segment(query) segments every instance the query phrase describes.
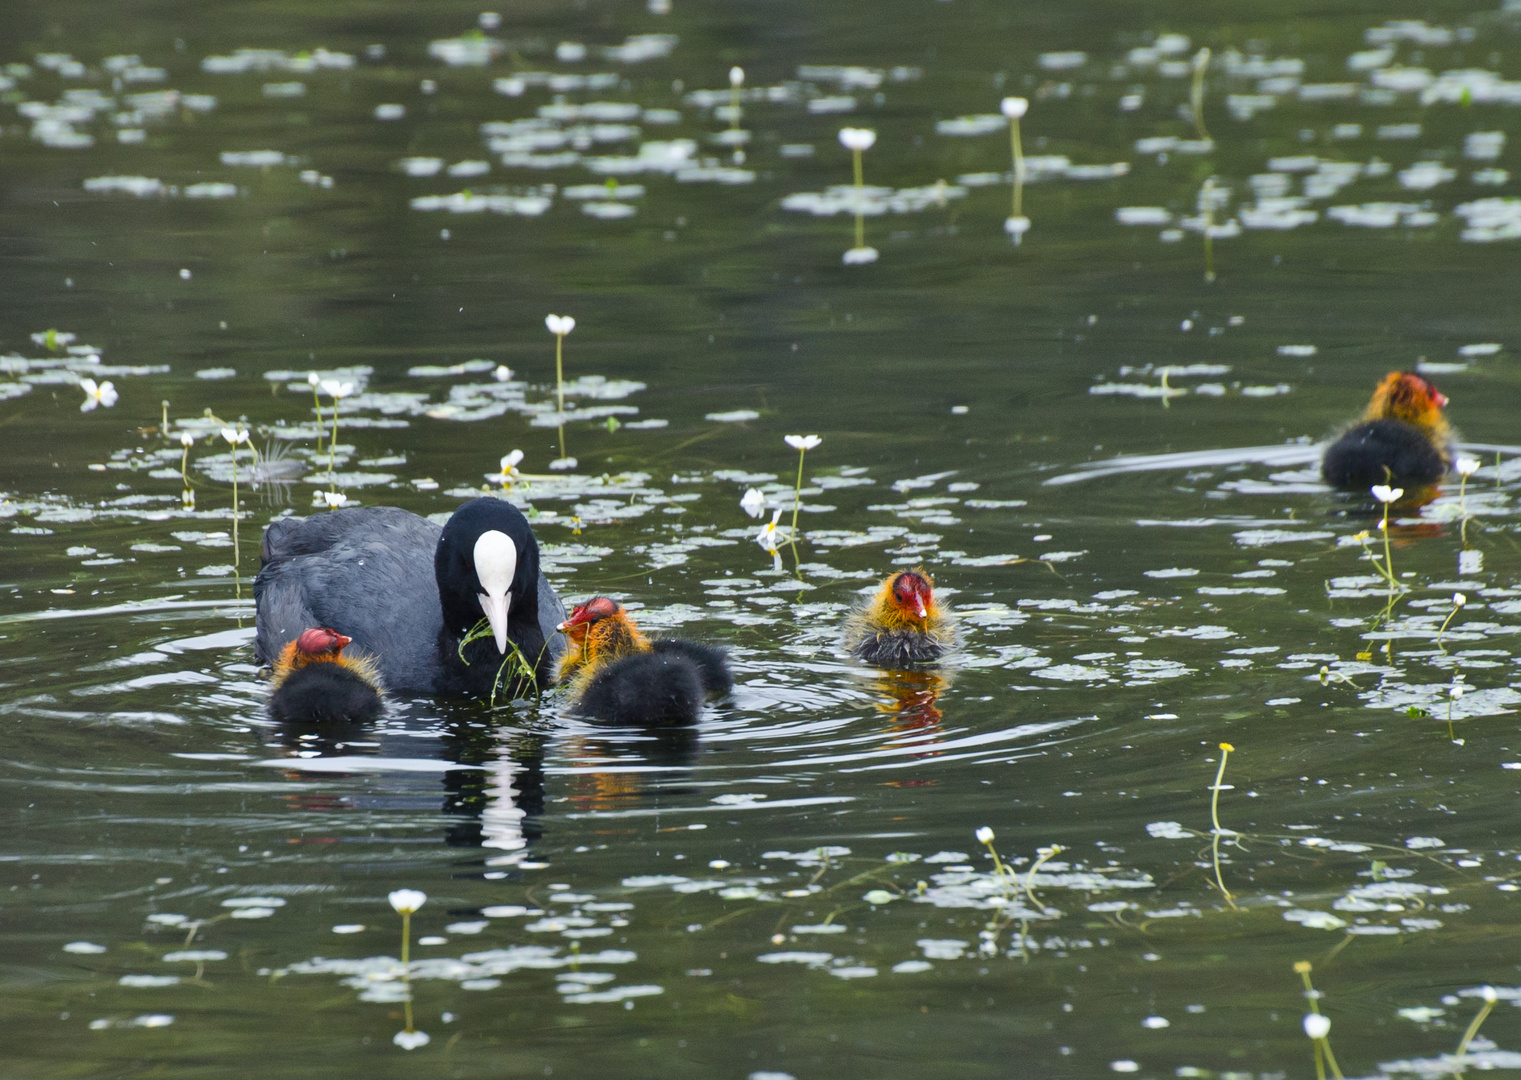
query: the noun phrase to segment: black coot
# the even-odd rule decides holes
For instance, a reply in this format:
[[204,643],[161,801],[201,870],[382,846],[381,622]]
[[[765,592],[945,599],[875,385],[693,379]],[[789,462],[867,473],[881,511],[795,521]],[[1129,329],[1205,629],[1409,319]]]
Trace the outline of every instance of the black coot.
[[[354,508],[274,522],[264,533],[263,564],[255,582],[257,660],[269,664],[308,627],[328,627],[349,638],[375,665],[388,691],[449,695],[520,695],[533,689],[528,679],[520,676],[509,643],[526,659],[538,688],[549,687],[554,660],[564,647],[554,633],[565,612],[555,592],[540,570],[538,544],[522,512],[504,500],[485,496],[462,505],[442,529],[426,519],[396,508]],[[481,627],[462,652],[460,643]]]

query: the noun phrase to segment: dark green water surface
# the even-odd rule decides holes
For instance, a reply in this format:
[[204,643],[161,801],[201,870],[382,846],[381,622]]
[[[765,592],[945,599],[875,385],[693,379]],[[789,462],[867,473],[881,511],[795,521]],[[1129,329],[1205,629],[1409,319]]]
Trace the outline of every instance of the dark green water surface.
[[[1467,1049],[1469,1068],[1519,1069],[1521,562],[1516,505],[1521,210],[1507,135],[1521,105],[1521,15],[1478,4],[730,3],[521,3],[490,18],[460,3],[15,3],[0,8],[0,1073],[14,1077],[895,1077],[1313,1077],[1299,961],[1308,961],[1344,1074],[1443,1076],[1489,985],[1499,1002]],[[554,696],[509,706],[397,699],[376,726],[314,733],[273,726],[251,649],[258,534],[273,516],[326,512],[321,492],[441,517],[484,488],[527,509],[563,596],[616,595],[647,629],[726,645],[739,685],[690,732],[656,737],[577,721]],[[1361,410],[1378,377],[1419,368],[1446,393],[1478,472],[1390,515],[1394,593],[1357,538],[1384,552],[1372,507],[1319,484],[1317,444]],[[885,573],[922,564],[960,620],[964,648],[942,671],[893,676],[857,665],[838,646],[843,617]],[[1026,96],[1022,243],[1009,241],[1011,161],[1002,96]],[[776,509],[788,533],[798,458],[783,436],[819,434],[804,463],[798,542],[771,554],[754,538]],[[407,966],[388,892],[424,891]],[[565,343],[566,413],[557,416],[551,311],[577,319]],[[859,199],[839,128],[874,129]],[[350,385],[330,459],[332,398],[307,387],[308,373]],[[1210,48],[1200,126],[1188,111],[1195,55]],[[877,261],[847,266],[857,205]],[[90,409],[82,378],[120,395]],[[221,428],[251,432],[235,462]],[[182,503],[182,432],[195,507]],[[501,458],[524,454],[504,492]]]

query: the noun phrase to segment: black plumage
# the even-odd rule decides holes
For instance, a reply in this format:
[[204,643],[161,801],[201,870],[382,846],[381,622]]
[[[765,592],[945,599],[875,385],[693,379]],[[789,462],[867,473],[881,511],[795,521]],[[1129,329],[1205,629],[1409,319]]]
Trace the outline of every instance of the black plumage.
[[307,664],[290,672],[271,695],[268,705],[270,716],[278,722],[324,723],[346,721],[368,722],[379,718],[383,710],[382,698],[376,688],[358,674],[335,662],[317,662]]
[[936,636],[914,628],[881,629],[862,638],[854,644],[851,651],[858,658],[877,667],[887,669],[903,669],[914,665],[932,663],[941,659],[948,651],[947,645]]
[[607,665],[592,677],[575,706],[576,713],[595,719],[617,724],[661,726],[688,725],[696,722],[705,699],[704,672],[700,665],[681,652],[668,649],[630,654]]
[[1440,481],[1447,473],[1447,461],[1428,435],[1412,425],[1399,420],[1386,418],[1359,423],[1345,432],[1327,450],[1322,461],[1322,474],[1327,482],[1336,488],[1365,490],[1375,485],[1429,485]]
[[[323,625],[352,638],[357,648],[372,659],[385,686],[393,692],[489,696],[505,658],[489,634],[465,647],[465,662],[459,657],[460,642],[484,617],[472,554],[476,540],[488,530],[500,531],[512,540],[517,554],[506,633],[534,669],[539,687],[548,687],[553,660],[563,647],[554,634],[565,610],[539,567],[538,544],[523,514],[505,500],[485,496],[462,505],[443,529],[426,519],[396,508],[353,508],[273,522],[263,536],[263,564],[255,582],[257,659],[268,664],[305,628]],[[499,688],[498,694],[524,693],[527,680],[516,680]]]
[[698,670],[702,686],[706,693],[719,695],[728,693],[734,685],[725,650],[693,642],[676,639],[653,639],[650,644],[656,654],[681,657],[692,663]]

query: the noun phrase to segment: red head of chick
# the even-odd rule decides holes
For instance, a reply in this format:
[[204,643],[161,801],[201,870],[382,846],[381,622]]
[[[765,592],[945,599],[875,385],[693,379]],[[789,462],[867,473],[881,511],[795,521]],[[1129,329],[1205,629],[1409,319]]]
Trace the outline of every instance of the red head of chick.
[[1365,491],[1373,485],[1420,487],[1434,484],[1445,476],[1453,461],[1453,433],[1442,411],[1449,401],[1430,381],[1415,373],[1390,372],[1378,385],[1361,421],[1349,427],[1327,450],[1321,466],[1326,481],[1339,488]]
[[600,667],[633,653],[649,651],[651,647],[623,607],[609,597],[599,596],[575,607],[569,617],[557,627],[567,638],[567,647],[558,664],[555,681],[562,684],[574,680],[578,688],[583,688]]
[[845,644],[857,658],[884,668],[895,669],[938,660],[956,644],[957,638],[954,623],[948,612],[934,600],[932,579],[921,567],[889,574],[868,604],[853,615],[848,622]]
[[294,641],[286,645],[275,662],[269,711],[275,719],[284,721],[317,722],[340,720],[373,720],[382,712],[381,686],[377,668],[372,659],[343,654],[352,639],[329,628],[308,628]]

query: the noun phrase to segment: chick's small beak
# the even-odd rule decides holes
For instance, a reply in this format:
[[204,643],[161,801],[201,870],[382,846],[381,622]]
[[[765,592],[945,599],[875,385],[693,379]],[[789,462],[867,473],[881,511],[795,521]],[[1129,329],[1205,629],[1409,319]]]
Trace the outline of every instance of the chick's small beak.
[[1437,392],[1435,396],[1436,402],[1438,408],[1445,408],[1449,403],[1449,398],[1444,394]]
[[916,595],[914,598],[914,605],[916,614],[918,618],[923,619],[927,618],[927,609],[922,597]]
[[348,646],[352,641],[351,637],[340,634],[336,634],[336,647],[341,650],[341,649]]

